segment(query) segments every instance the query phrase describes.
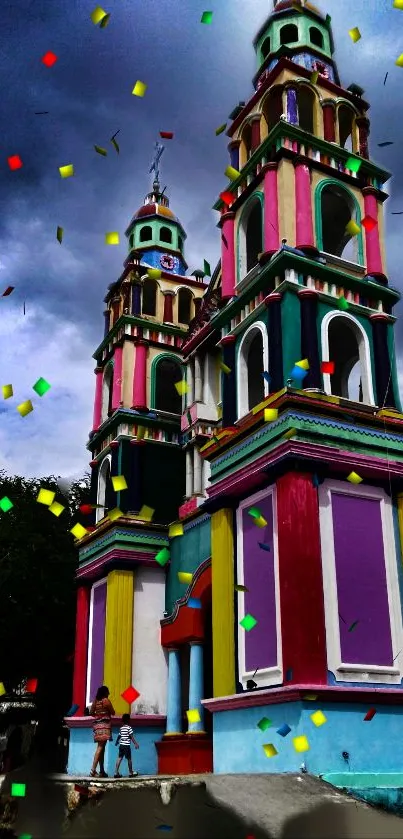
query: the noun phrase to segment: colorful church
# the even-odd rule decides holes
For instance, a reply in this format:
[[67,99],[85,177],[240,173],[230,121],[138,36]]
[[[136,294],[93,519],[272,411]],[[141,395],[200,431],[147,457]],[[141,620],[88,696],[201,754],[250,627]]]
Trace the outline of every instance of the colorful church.
[[[186,233],[160,186],[158,145],[152,190],[127,227],[128,253],[122,274],[105,295],[105,333],[96,351],[94,419],[89,439],[93,517],[79,547],[73,700],[79,710],[66,720],[70,730],[69,774],[89,774],[94,749],[91,718],[84,714],[99,685],[107,684],[118,717],[130,711],[139,745],[135,763],[140,774],[239,773],[309,772],[332,780],[348,775],[401,772],[403,761],[403,630],[402,626],[403,416],[398,393],[393,311],[401,295],[389,284],[385,259],[383,205],[390,173],[370,160],[368,105],[358,84],[342,87],[335,61],[331,21],[308,2],[279,0],[255,37],[256,68],[251,99],[234,107],[227,130],[230,168],[216,190],[222,256],[207,283],[201,270],[189,276],[185,255]],[[107,746],[106,769],[112,775],[117,748]],[[124,476],[128,488],[115,490],[112,478]]]

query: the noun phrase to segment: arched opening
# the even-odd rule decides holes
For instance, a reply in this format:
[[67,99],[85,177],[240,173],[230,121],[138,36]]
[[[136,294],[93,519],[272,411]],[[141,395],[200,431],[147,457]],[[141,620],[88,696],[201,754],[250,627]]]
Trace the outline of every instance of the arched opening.
[[298,42],[298,29],[297,25],[293,24],[286,24],[281,28],[280,33],[280,44],[283,45]]
[[142,313],[146,315],[156,316],[156,314],[157,282],[151,279],[146,279],[143,284],[142,297]]
[[191,315],[192,295],[189,289],[183,288],[179,290],[178,297],[178,322],[184,324],[189,324],[191,319]]
[[310,40],[312,44],[323,50],[324,42],[323,36],[320,30],[316,27],[310,27],[309,32]]
[[272,89],[267,96],[264,101],[262,112],[265,120],[267,124],[268,134],[280,120],[280,118],[283,113],[282,88],[277,86]]
[[303,130],[313,134],[314,132],[314,119],[315,97],[311,89],[305,85],[299,85],[297,89],[298,114],[299,116],[299,125]]
[[245,164],[251,156],[252,150],[252,128],[250,123],[247,123],[244,128],[242,133],[243,155],[243,160]]
[[239,230],[239,279],[243,279],[258,263],[258,255],[263,252],[263,233],[262,228],[263,222],[261,202],[256,198],[250,202],[241,219]]
[[266,59],[270,52],[271,46],[270,41],[270,37],[266,37],[263,42],[261,48],[261,52],[263,60]]
[[162,242],[171,244],[172,242],[172,232],[168,227],[164,226],[160,228],[159,237]]
[[149,225],[145,225],[140,230],[139,240],[142,242],[148,241],[152,239],[152,227]]
[[247,361],[248,377],[248,408],[250,410],[264,399],[264,385],[263,372],[264,368],[263,361],[263,338],[259,329],[254,335],[249,346]]
[[102,387],[102,405],[101,422],[104,422],[108,417],[112,409],[112,401],[113,379],[113,368],[112,364],[109,364],[104,371]]
[[373,403],[372,394],[370,390],[370,376],[368,352],[363,331],[357,322],[353,319],[341,314],[330,319],[328,325],[328,333],[329,359],[335,363],[334,373],[330,377],[330,394],[354,401],[369,404]]
[[344,105],[341,105],[338,110],[339,138],[340,146],[351,152],[355,151],[354,135],[355,115],[352,109]]
[[268,370],[268,356],[267,333],[265,324],[254,324],[245,334],[240,344],[238,360],[237,390],[238,396],[238,417],[240,418],[245,415],[264,399],[268,392],[268,385],[263,376],[263,372]]
[[360,258],[358,242],[358,237],[346,232],[346,226],[352,218],[358,222],[354,203],[346,191],[335,185],[324,186],[321,195],[322,248],[324,252],[340,257],[348,261],[358,263]]
[[174,385],[184,379],[180,365],[174,359],[163,357],[161,360],[156,362],[155,375],[155,409],[176,414],[181,414],[182,410],[182,398]]
[[111,471],[110,466],[110,456],[106,456],[99,467],[98,479],[97,504],[102,506],[96,510],[96,523],[102,519],[106,514],[106,499],[107,485],[110,478]]

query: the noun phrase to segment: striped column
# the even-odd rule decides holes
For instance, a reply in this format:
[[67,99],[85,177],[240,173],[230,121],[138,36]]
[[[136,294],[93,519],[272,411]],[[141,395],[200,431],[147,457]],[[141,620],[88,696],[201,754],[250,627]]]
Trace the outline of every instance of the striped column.
[[108,574],[107,585],[104,668],[104,680],[110,691],[112,703],[118,715],[130,711],[130,705],[121,697],[121,693],[131,685],[132,677],[133,610],[134,606],[134,571],[115,570]]
[[222,279],[222,299],[229,299],[235,295],[236,276],[235,255],[235,232],[234,228],[235,222],[235,213],[227,212],[221,218],[219,224],[221,228],[221,257]]
[[96,431],[99,427],[101,423],[102,411],[102,393],[103,375],[103,371],[101,367],[97,367],[95,370],[96,379],[95,396],[94,404],[93,423],[93,431]]
[[81,717],[84,713],[86,698],[87,661],[88,649],[89,619],[90,595],[90,589],[86,586],[79,586],[77,590],[76,626],[73,683],[73,704],[80,706],[75,714]]
[[265,203],[264,220],[264,251],[271,255],[277,251],[280,245],[279,240],[278,194],[278,163],[270,163],[265,167],[264,184],[264,199]]
[[303,162],[297,159],[294,163],[295,173],[295,212],[296,234],[296,248],[314,248],[313,220],[312,211],[312,196],[309,167]]
[[282,338],[282,324],[281,305],[282,295],[277,292],[272,292],[264,301],[268,310],[268,329],[269,355],[269,373],[270,377],[269,392],[274,393],[282,389],[284,384],[283,363]]
[[203,679],[203,646],[199,643],[191,643],[190,648],[190,663],[189,686],[189,710],[199,710],[200,721],[192,722],[188,722],[188,734],[196,734],[205,733],[203,722],[203,707],[201,703],[203,696],[203,690],[204,686]]
[[233,529],[233,514],[231,509],[223,509],[213,513],[211,520],[212,588],[212,627],[213,649],[213,693],[214,697],[231,695],[235,693],[235,626],[234,603],[234,552]]
[[394,391],[394,383],[392,374],[390,354],[388,344],[388,325],[391,321],[386,313],[378,313],[370,316],[372,328],[374,353],[376,390],[378,407],[397,408],[397,403]]
[[236,339],[234,335],[227,335],[221,340],[221,344],[223,351],[223,363],[230,368],[230,373],[222,373],[222,417],[223,427],[228,427],[233,425],[237,418],[236,389],[235,351],[235,345]]
[[122,362],[123,348],[120,346],[116,346],[114,353],[114,369],[113,380],[112,403],[112,410],[118,409],[121,404],[122,398]]
[[322,109],[323,113],[324,135],[324,139],[329,142],[335,142],[335,107],[333,101],[327,101],[323,102]]
[[[378,224],[372,229],[365,229],[366,261],[366,271],[367,275],[376,276],[386,281],[387,279],[383,271],[380,243],[379,229]],[[362,192],[364,197],[364,215],[373,218],[377,223],[378,219],[378,204],[377,199],[378,193],[375,188],[369,186],[363,188]]]
[[148,348],[146,342],[138,340],[135,345],[135,362],[133,384],[133,409],[145,409],[147,406],[146,379],[147,367],[147,350]]
[[398,519],[399,535],[400,539],[401,555],[403,559],[403,493],[398,493],[396,497],[397,497],[397,505]]
[[177,735],[182,733],[182,719],[181,696],[181,681],[180,652],[176,649],[169,649],[168,656],[168,683],[167,706],[167,711],[166,736],[173,735]]
[[314,388],[321,389],[322,387],[317,326],[318,318],[318,293],[313,289],[308,289],[304,288],[297,292],[300,300],[301,314],[301,356],[303,359],[307,358],[309,362],[309,370],[302,382],[301,389]]

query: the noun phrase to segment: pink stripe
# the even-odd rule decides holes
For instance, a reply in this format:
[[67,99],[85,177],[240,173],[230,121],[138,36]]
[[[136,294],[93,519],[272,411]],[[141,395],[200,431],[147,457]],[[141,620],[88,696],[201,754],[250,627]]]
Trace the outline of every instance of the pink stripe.
[[[379,229],[378,224],[371,230],[365,230],[366,256],[366,266],[367,274],[377,273],[384,274],[382,263],[379,234]],[[364,206],[365,216],[369,216],[378,222],[378,207],[376,198],[374,194],[364,192]]]
[[[222,298],[225,299],[231,298],[235,293],[235,256],[234,233],[234,217],[228,217],[224,219],[222,227],[221,250],[222,282]],[[225,242],[222,240],[225,236]]]
[[135,347],[135,365],[133,387],[133,407],[137,409],[142,409],[147,407],[146,387],[146,374],[147,352],[147,345],[143,342],[138,342]]
[[296,247],[313,247],[314,243],[313,232],[312,207],[310,180],[310,174],[308,166],[302,163],[298,163],[295,167],[295,185],[296,239]]
[[264,179],[265,212],[264,217],[264,249],[266,252],[271,251],[276,252],[279,248],[279,229],[278,206],[278,187],[277,166],[270,168],[265,172]]
[[122,379],[122,355],[123,351],[122,347],[116,347],[114,354],[113,388],[112,397],[112,410],[116,410],[121,405]]
[[101,423],[102,409],[102,395],[103,371],[96,371],[96,375],[95,398],[94,402],[93,425],[93,431],[96,431],[99,427]]
[[[130,563],[134,561],[139,562],[143,565],[155,565],[155,558],[148,553],[132,550],[128,552],[121,550],[112,550],[101,557],[89,562],[89,564],[84,567],[79,569],[76,574],[76,578],[83,578],[92,576],[103,567],[103,565],[115,559],[121,561],[130,562]],[[159,549],[156,545],[155,552],[156,554]]]

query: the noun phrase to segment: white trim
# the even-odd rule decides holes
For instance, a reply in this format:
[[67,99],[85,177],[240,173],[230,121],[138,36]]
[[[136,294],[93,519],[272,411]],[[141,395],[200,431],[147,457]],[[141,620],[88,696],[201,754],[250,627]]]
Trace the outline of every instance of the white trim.
[[[373,682],[393,684],[400,684],[403,675],[402,666],[403,631],[397,565],[397,555],[394,532],[392,501],[383,489],[369,486],[347,486],[344,481],[328,480],[319,487],[319,508],[322,566],[327,646],[327,654],[328,668],[339,682]],[[382,529],[384,548],[387,588],[394,664],[390,666],[381,666],[365,664],[358,665],[342,662],[341,655],[339,612],[337,590],[333,521],[331,497],[332,493],[380,500]]]
[[[104,507],[96,509],[96,524],[105,516],[106,502],[106,480],[104,480],[104,474],[106,470],[106,463],[109,463],[109,468],[111,473],[112,457],[111,453],[109,453],[101,460],[98,472],[97,493],[97,499],[96,503],[98,504],[102,503]],[[102,501],[101,499],[101,481],[104,481],[104,485],[105,493]]]
[[[261,332],[263,345],[263,371],[268,371],[269,363],[268,338],[266,325],[261,321],[256,320],[244,333],[238,348],[236,370],[237,368],[237,415],[239,419],[249,413],[248,378],[247,354],[245,359],[244,347],[245,342],[250,346],[252,333],[258,330]],[[264,391],[264,399],[269,395],[269,386],[265,378],[263,379]],[[245,348],[249,352],[249,346]]]
[[[246,681],[253,677],[259,688],[277,685],[281,685],[283,681],[282,645],[281,626],[279,570],[278,545],[277,516],[276,488],[273,486],[260,491],[244,500],[239,505],[236,515],[237,539],[237,581],[239,585],[244,585],[243,541],[242,516],[244,509],[271,495],[272,499],[273,523],[273,540],[272,551],[269,555],[274,564],[276,619],[277,645],[277,666],[259,669],[255,675],[250,671],[246,671],[245,658],[245,631],[238,622],[238,678],[244,688],[246,688]],[[244,617],[245,612],[245,597],[244,592],[238,592],[238,616]]]
[[[369,405],[375,405],[375,400],[372,379],[372,369],[370,347],[368,337],[364,329],[355,317],[345,312],[333,311],[326,314],[323,318],[321,324],[321,337],[322,359],[331,361],[336,360],[329,357],[329,327],[330,321],[334,318],[344,318],[351,322],[356,335],[358,346],[362,385],[363,397],[363,403]],[[326,394],[332,395],[330,374],[323,373],[323,387]]]
[[91,673],[92,659],[92,641],[93,619],[94,590],[94,589],[108,581],[106,577],[93,584],[91,589],[90,600],[89,625],[88,638],[87,674],[86,681],[86,706],[90,705],[92,700],[90,696]]

